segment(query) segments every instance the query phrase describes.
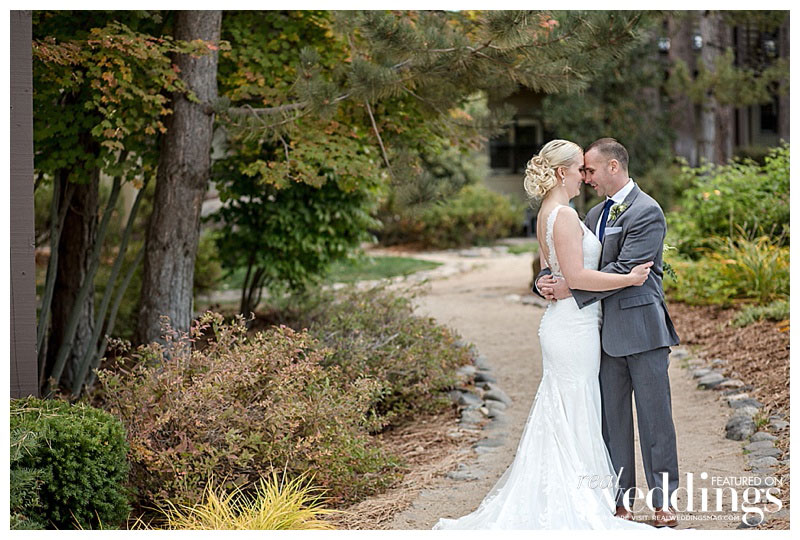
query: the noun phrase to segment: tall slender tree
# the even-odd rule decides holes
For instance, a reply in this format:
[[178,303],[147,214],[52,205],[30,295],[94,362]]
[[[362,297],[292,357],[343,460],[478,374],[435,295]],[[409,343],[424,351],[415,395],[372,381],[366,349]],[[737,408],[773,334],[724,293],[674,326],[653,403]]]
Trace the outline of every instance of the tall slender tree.
[[[181,53],[176,54],[175,65],[184,83],[196,95],[196,101],[181,93],[173,94],[172,107],[173,113],[167,121],[167,130],[162,140],[154,203],[147,233],[140,307],[136,336],[139,342],[158,340],[161,334],[161,317],[166,316],[175,328],[188,329],[192,314],[194,268],[199,236],[201,210],[210,175],[210,154],[214,120],[213,105],[217,98],[217,52],[200,56]],[[177,13],[174,35],[175,39],[186,41],[202,40],[215,49],[219,45],[222,11],[182,11]]]

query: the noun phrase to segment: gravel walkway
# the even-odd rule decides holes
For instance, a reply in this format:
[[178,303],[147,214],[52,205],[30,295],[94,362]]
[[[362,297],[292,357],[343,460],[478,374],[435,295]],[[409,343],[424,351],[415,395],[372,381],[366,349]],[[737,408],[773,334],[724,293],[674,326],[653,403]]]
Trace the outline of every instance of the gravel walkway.
[[[427,294],[417,298],[416,309],[420,314],[432,316],[440,322],[453,328],[485,355],[500,386],[514,402],[504,411],[506,422],[492,422],[483,430],[491,443],[478,446],[464,457],[455,475],[437,477],[427,489],[421,491],[410,507],[395,514],[389,524],[389,529],[429,529],[441,517],[456,517],[474,510],[512,460],[541,376],[541,360],[537,332],[544,309],[528,290],[532,259],[530,254],[512,255],[501,249],[484,249],[404,254],[445,263],[432,277]],[[673,356],[670,369],[674,421],[677,429],[681,484],[685,487],[686,473],[693,473],[695,480],[694,499],[696,506],[702,499],[701,487],[712,493],[709,499],[713,507],[716,499],[709,481],[700,480],[699,475],[704,471],[711,477],[743,478],[749,475],[741,443],[725,439],[725,425],[730,412],[714,393],[699,391],[687,367],[688,361],[679,354]],[[681,522],[678,528],[729,529],[742,525],[738,517],[733,521],[701,519],[708,516],[698,512],[695,520]],[[646,489],[637,440],[637,452],[639,487]],[[730,508],[730,498],[726,498],[723,508]],[[395,249],[390,254],[404,255]],[[646,515],[639,506],[637,514]]]

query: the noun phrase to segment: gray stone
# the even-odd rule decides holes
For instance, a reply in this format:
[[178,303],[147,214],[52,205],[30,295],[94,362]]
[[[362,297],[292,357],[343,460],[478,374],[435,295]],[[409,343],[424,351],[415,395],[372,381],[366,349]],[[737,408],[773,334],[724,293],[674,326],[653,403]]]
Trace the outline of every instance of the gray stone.
[[492,433],[500,434],[504,436],[507,435],[507,429],[509,425],[509,421],[507,420],[507,416],[502,413],[497,413],[493,418],[492,416],[491,421],[484,429]]
[[743,382],[737,379],[728,379],[722,382],[717,386],[720,388],[739,388],[744,386]]
[[496,447],[478,446],[474,446],[473,448],[476,454],[486,454],[495,452],[497,448]]
[[767,456],[762,457],[754,456],[748,456],[748,460],[749,464],[752,468],[759,468],[772,467],[777,466],[779,462],[775,457]]
[[768,514],[771,520],[772,519],[789,519],[790,515],[789,509],[783,508],[782,509],[777,511],[770,514]]
[[711,373],[712,370],[708,368],[702,368],[693,371],[692,376],[695,378],[700,378],[707,375]]
[[722,391],[723,395],[727,396],[749,391],[753,390],[753,385],[744,385],[744,386],[736,388],[727,389]]
[[489,389],[484,395],[484,400],[490,400],[499,401],[507,405],[511,405],[512,401],[510,397],[501,389],[496,385],[492,383],[489,383]]
[[477,407],[483,405],[483,400],[478,396],[470,392],[459,392],[459,395],[457,403],[464,406],[471,407]]
[[473,365],[466,365],[459,367],[456,371],[457,374],[462,375],[469,377],[475,375],[478,369]]
[[493,419],[495,423],[496,422],[500,422],[505,423],[507,416],[503,411],[493,408],[488,408],[488,417]]
[[731,397],[729,400],[729,404],[732,408],[737,409],[745,407],[762,408],[763,404],[754,398],[746,397],[747,398],[733,400]]
[[460,423],[467,424],[479,424],[485,420],[484,415],[480,413],[477,409],[465,409],[461,414]]
[[776,413],[772,415],[770,415],[769,420],[780,420],[785,418],[785,414],[783,413]]
[[748,398],[749,396],[750,395],[745,392],[740,392],[734,393],[732,394],[726,391],[722,393],[727,397],[729,405],[731,401],[735,401]]
[[768,476],[774,474],[774,469],[768,467],[766,468],[752,468],[750,473],[762,475],[766,475]]
[[507,407],[507,405],[502,402],[498,401],[490,400],[486,403],[487,408],[491,411],[493,410],[500,411],[504,411]]
[[773,430],[778,431],[788,428],[789,424],[788,422],[781,420],[773,420],[770,422],[770,426]]
[[725,362],[721,359],[717,358],[718,359],[713,359],[711,362],[712,367],[717,367],[723,365],[724,365]]
[[490,438],[485,438],[478,441],[475,445],[477,447],[490,447],[494,448],[502,446],[505,444],[504,437],[492,437]]
[[773,447],[771,448],[762,448],[752,451],[750,455],[760,457],[772,457],[777,458],[784,453],[778,448]]
[[752,418],[760,411],[756,407],[748,406],[743,406],[735,409],[735,416],[742,416]]
[[698,386],[702,388],[709,389],[716,387],[726,379],[721,373],[712,372],[699,378],[698,382]]
[[764,431],[758,431],[751,436],[750,439],[751,442],[769,441],[773,441],[777,439],[776,436]]
[[756,431],[756,427],[752,418],[736,415],[729,419],[726,425],[726,438],[734,440],[745,440]]
[[765,518],[758,514],[748,514],[745,516],[743,516],[742,522],[738,525],[737,529],[746,529],[758,526],[765,521]]
[[475,382],[497,382],[496,378],[490,374],[484,371],[478,371],[475,374]]
[[759,441],[752,442],[743,448],[749,452],[753,452],[759,449],[770,448],[774,448],[774,445],[771,440],[763,440]]
[[454,480],[463,481],[469,481],[476,480],[477,476],[468,471],[451,471],[446,474],[446,477]]
[[674,357],[674,359],[679,360],[681,360],[689,356],[689,352],[686,349],[682,348],[674,348],[671,352],[670,356]]
[[485,355],[481,354],[477,354],[474,358],[474,362],[476,366],[480,369],[490,369],[491,367],[489,363],[488,359]]

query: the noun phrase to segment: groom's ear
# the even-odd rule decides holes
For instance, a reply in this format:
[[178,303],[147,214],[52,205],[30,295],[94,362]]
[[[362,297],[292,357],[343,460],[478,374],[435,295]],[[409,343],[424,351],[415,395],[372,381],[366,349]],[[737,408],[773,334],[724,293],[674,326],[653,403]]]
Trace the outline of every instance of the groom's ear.
[[609,162],[609,170],[611,174],[616,174],[620,169],[619,161],[615,159],[611,159]]

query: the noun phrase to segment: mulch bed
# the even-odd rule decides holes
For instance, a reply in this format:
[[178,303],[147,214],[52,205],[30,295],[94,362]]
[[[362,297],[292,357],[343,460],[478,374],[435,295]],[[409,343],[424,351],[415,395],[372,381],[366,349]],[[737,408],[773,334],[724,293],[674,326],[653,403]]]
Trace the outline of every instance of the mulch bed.
[[[687,346],[698,356],[710,362],[719,358],[723,363],[717,367],[726,377],[738,379],[754,388],[747,393],[762,403],[767,414],[783,413],[786,421],[790,421],[789,398],[789,366],[790,362],[789,321],[760,321],[741,328],[734,327],[731,323],[739,311],[711,306],[692,306],[683,303],[671,302],[669,306],[669,311],[682,345]],[[774,477],[786,479],[782,494],[783,507],[789,509],[789,465],[782,465],[776,471]],[[757,529],[789,529],[789,517],[770,520]],[[776,447],[785,452],[789,450],[789,430],[785,430],[774,443]]]
[[727,377],[738,379],[755,388],[748,393],[763,403],[770,414],[783,413],[789,421],[789,322],[760,321],[741,328],[734,327],[730,322],[739,312],[735,309],[724,309],[712,306],[692,306],[672,301],[669,305],[669,311],[682,345],[688,346],[699,356],[708,360],[719,359],[724,363],[717,368]]

